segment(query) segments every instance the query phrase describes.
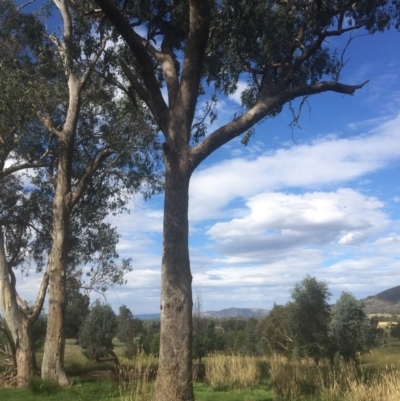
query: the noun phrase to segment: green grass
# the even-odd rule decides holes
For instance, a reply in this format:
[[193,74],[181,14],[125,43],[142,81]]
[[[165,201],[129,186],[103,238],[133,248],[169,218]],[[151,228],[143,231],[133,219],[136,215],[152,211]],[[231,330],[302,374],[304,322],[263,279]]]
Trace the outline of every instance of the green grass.
[[[120,393],[117,384],[110,380],[82,380],[79,378],[71,378],[73,384],[69,387],[65,389],[58,389],[57,392],[49,394],[45,392],[37,394],[33,394],[30,388],[22,389],[8,389],[0,388],[0,400],[5,401],[39,401],[43,400],[50,401],[68,401],[72,400],[87,401],[116,401],[120,399]],[[214,391],[209,387],[202,383],[195,383],[194,388],[197,401],[274,401],[273,395],[267,384],[263,385],[259,388],[250,390],[220,391]]]
[[216,391],[207,386],[203,383],[195,383],[194,388],[196,401],[273,401],[274,399],[272,391],[265,384],[256,389],[245,390],[223,391]]
[[91,401],[95,400],[98,401],[119,400],[119,390],[117,384],[110,380],[83,380],[72,376],[71,380],[73,384],[69,387],[64,389],[59,389],[51,393],[44,391],[43,393],[33,394],[30,388],[19,389],[13,388],[0,388],[0,401],[39,401],[44,400],[53,401],[76,401]]
[[[41,382],[39,378],[28,388],[23,389],[9,388],[0,388],[0,401],[67,401],[71,400],[84,401],[122,401],[121,390],[116,382],[110,379],[108,370],[112,369],[113,365],[109,363],[99,364],[90,362],[83,356],[81,348],[72,340],[67,340],[65,365],[68,376],[71,382],[71,386],[63,389],[52,386],[51,383]],[[194,388],[196,401],[276,401],[266,372],[264,368],[261,375],[261,383],[254,388],[221,391],[213,389],[204,382],[195,383]],[[389,366],[400,368],[400,340],[388,337],[386,344],[374,349],[369,355],[365,355],[362,359],[362,368],[372,372],[382,367]],[[145,366],[151,366],[157,364],[157,360],[152,357],[139,356],[133,360],[124,360],[124,364],[131,366],[141,362]],[[311,395],[302,394],[302,401],[322,401]],[[117,342],[115,349],[123,361],[123,345]],[[38,363],[41,363],[42,355],[38,354]],[[149,381],[149,386],[153,385]]]

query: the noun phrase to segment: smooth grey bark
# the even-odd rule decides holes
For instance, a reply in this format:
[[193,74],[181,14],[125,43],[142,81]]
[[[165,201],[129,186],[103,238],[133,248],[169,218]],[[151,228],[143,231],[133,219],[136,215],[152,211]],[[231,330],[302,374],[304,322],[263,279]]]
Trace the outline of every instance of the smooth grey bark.
[[[67,245],[69,237],[69,228],[70,206],[68,201],[71,187],[71,173],[72,151],[74,136],[74,128],[59,136],[59,158],[57,179],[55,196],[53,203],[53,215],[54,219],[53,236],[53,244],[49,259],[49,296],[48,319],[43,359],[42,364],[42,377],[56,382],[63,387],[69,384],[64,367],[64,358],[65,344],[64,327],[66,308],[66,267]],[[75,107],[79,107],[78,101]]]
[[50,116],[40,115],[42,122],[57,140],[58,158],[57,172],[53,205],[53,245],[49,257],[48,269],[49,277],[49,306],[46,335],[42,368],[42,377],[57,382],[61,387],[69,384],[65,371],[64,364],[65,342],[64,328],[66,308],[66,266],[69,238],[69,222],[73,208],[81,197],[86,189],[91,178],[105,159],[113,153],[113,149],[103,149],[96,158],[89,163],[83,175],[73,190],[71,185],[72,175],[73,151],[82,99],[82,91],[105,47],[107,39],[103,39],[99,50],[93,54],[86,68],[79,77],[74,71],[74,63],[68,42],[73,35],[73,25],[70,13],[68,0],[53,0],[60,12],[63,22],[63,41],[59,42],[56,38],[49,36],[57,47],[68,79],[69,102],[63,129],[59,131],[54,125]]
[[12,341],[9,347],[14,365],[17,385],[19,387],[27,386],[28,382],[35,372],[35,365],[34,360],[35,356],[29,328],[33,320],[26,316],[18,304],[14,283],[11,282],[10,277],[8,264],[6,256],[3,231],[0,225],[0,308],[2,312],[2,316],[4,321],[4,328],[7,332],[8,342]]

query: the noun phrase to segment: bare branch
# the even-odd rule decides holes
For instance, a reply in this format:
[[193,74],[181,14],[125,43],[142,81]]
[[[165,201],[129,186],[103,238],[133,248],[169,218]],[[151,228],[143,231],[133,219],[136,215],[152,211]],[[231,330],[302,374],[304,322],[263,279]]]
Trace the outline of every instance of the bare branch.
[[302,131],[299,121],[304,104],[307,104],[309,108],[310,114],[311,112],[311,107],[308,101],[308,99],[309,95],[305,95],[302,99],[298,108],[297,113],[295,111],[292,105],[292,101],[288,101],[289,107],[289,109],[292,115],[293,119],[290,123],[289,125],[291,129],[292,133],[292,140],[297,144],[296,140],[294,138],[294,129],[292,128],[296,127]]
[[17,7],[18,12],[19,11],[26,7],[27,6],[33,3],[34,2],[36,1],[34,0],[30,0],[25,3]]
[[368,81],[358,85],[348,85],[335,82],[323,82],[282,90],[276,87],[270,89],[269,93],[265,92],[251,109],[242,115],[216,130],[200,143],[191,149],[192,159],[192,169],[196,168],[204,159],[214,151],[229,141],[245,132],[255,124],[264,118],[275,109],[296,98],[330,91],[349,95],[353,95],[355,91],[362,88]]

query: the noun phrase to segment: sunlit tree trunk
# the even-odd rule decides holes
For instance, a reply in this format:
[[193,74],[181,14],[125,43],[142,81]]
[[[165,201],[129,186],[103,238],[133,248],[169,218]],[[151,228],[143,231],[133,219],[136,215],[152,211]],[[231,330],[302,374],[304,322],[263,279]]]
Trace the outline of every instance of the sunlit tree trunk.
[[16,379],[18,387],[25,387],[34,373],[34,354],[32,341],[29,330],[29,324],[28,319],[19,308],[17,301],[17,296],[13,284],[11,283],[8,265],[6,257],[3,232],[0,226],[0,308],[2,312],[4,323],[3,322],[4,329],[8,331],[7,339],[12,342],[9,347],[14,365],[14,370],[16,374]]
[[[70,131],[65,131],[59,135],[59,158],[56,188],[53,204],[53,245],[49,259],[49,301],[47,323],[47,328],[42,367],[42,378],[53,380],[62,386],[65,386],[69,384],[64,367],[64,360],[65,342],[64,327],[66,308],[66,273],[67,247],[69,236],[70,199],[71,183],[71,169],[73,146],[74,133],[76,128]],[[80,104],[77,100],[76,108]]]

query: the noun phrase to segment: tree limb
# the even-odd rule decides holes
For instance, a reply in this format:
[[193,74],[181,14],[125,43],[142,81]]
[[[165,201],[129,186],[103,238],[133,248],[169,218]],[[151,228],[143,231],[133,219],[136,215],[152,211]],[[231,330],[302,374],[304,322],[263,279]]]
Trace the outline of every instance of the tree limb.
[[103,52],[106,46],[106,44],[109,38],[107,37],[102,40],[100,48],[93,56],[88,65],[85,71],[80,79],[80,86],[83,87],[87,81],[95,66],[99,58]]
[[211,134],[200,143],[191,149],[192,159],[192,169],[196,168],[204,159],[214,151],[234,138],[240,135],[249,129],[255,124],[264,118],[275,109],[296,98],[330,91],[349,95],[353,95],[355,91],[363,87],[368,81],[358,85],[348,85],[336,82],[323,82],[282,90],[277,86],[264,93],[252,108],[242,115],[236,118],[218,129]]
[[86,169],[75,190],[71,192],[69,198],[67,202],[71,210],[78,201],[87,187],[89,181],[104,160],[114,153],[114,150],[110,148],[105,148],[107,149],[103,149]]
[[183,63],[181,80],[177,97],[173,112],[177,116],[176,125],[172,127],[172,131],[178,133],[183,131],[187,133],[186,144],[190,139],[190,132],[198,96],[202,70],[209,33],[211,14],[211,7],[208,0],[192,0],[189,2],[190,10],[190,22],[189,35],[186,47],[185,56]]
[[47,290],[49,282],[49,276],[50,278],[49,271],[49,263],[48,263],[41,282],[36,300],[36,301],[30,313],[27,318],[30,325],[31,324],[32,324],[36,321],[40,314],[42,310]]
[[[132,71],[131,70],[123,58],[119,58],[120,65],[123,71],[136,92],[139,96],[146,104],[150,104],[150,99],[146,90],[142,87]],[[129,91],[125,91],[128,95],[129,95]]]
[[0,179],[2,179],[7,176],[18,171],[19,171],[30,168],[36,168],[47,167],[49,163],[41,162],[36,162],[30,163],[26,162],[28,163],[24,163],[17,165],[12,166],[1,171],[0,172]]
[[167,132],[168,120],[169,117],[168,108],[162,96],[158,81],[154,73],[153,62],[148,52],[141,42],[143,38],[134,31],[129,22],[121,13],[114,3],[110,0],[95,0],[108,18],[126,42],[134,55],[139,68],[139,73],[145,85],[149,95],[147,99],[141,99],[150,107],[157,122],[164,134]]

